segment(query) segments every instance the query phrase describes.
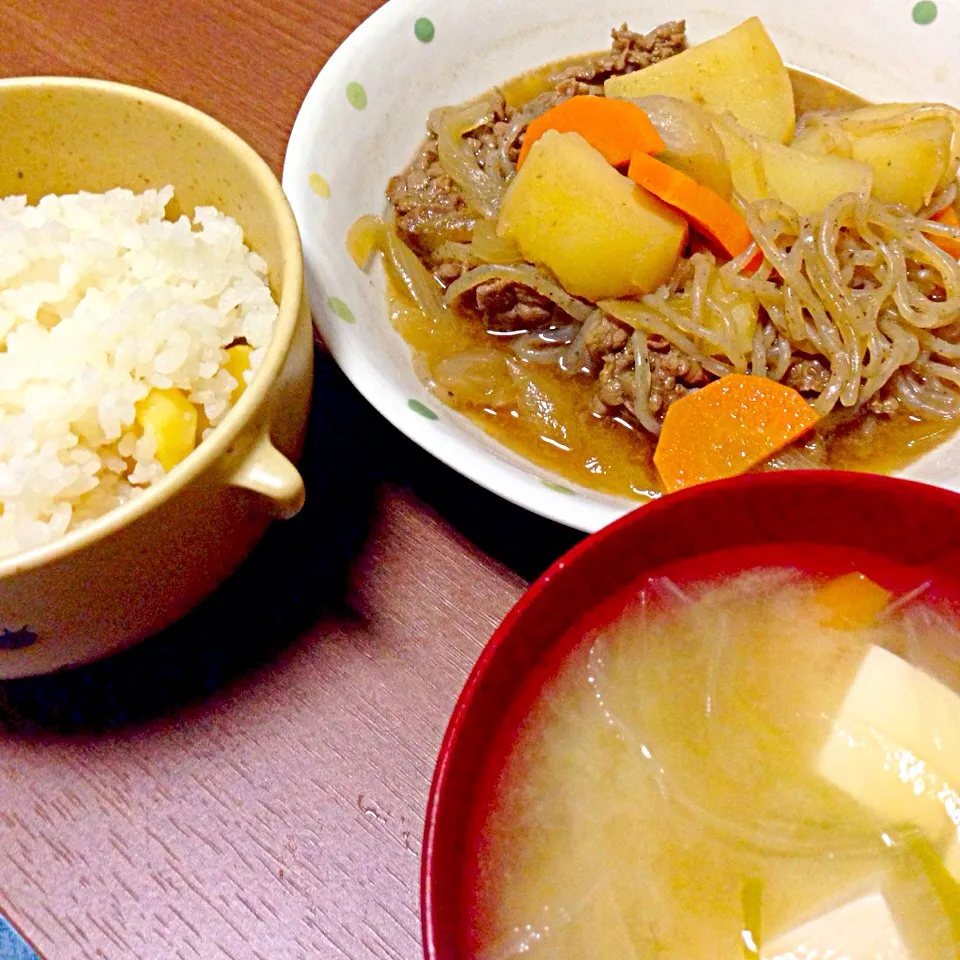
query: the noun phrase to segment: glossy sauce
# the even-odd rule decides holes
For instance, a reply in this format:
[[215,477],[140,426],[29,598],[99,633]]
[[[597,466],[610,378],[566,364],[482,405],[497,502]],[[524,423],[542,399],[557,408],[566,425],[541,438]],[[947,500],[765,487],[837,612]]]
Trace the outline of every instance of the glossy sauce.
[[[438,391],[438,397],[482,428],[490,436],[527,459],[575,483],[605,493],[642,500],[660,496],[660,485],[652,459],[657,440],[624,420],[596,416],[596,379],[583,375],[568,376],[554,367],[526,364],[537,402],[492,408],[460,403]],[[827,463],[831,468],[886,473],[897,471],[936,446],[956,430],[954,425],[902,416],[883,419],[867,416],[829,434]],[[491,336],[477,321],[465,318],[442,329],[432,324],[410,300],[393,288],[387,291],[391,323],[414,350],[417,369],[428,373],[439,361],[470,349],[493,348],[514,359],[509,337]],[[841,87],[806,73],[790,70],[798,115],[816,110],[852,109],[868,102]],[[509,81],[500,88],[511,105],[518,105],[553,87],[551,77],[565,66],[585,59],[581,56],[550,64]]]

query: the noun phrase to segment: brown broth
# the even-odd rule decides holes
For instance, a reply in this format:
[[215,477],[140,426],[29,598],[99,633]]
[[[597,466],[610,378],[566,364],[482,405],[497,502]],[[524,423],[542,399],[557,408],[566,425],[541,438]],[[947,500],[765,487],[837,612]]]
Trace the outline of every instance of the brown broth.
[[[495,439],[527,459],[575,483],[603,493],[644,500],[659,496],[660,486],[652,458],[656,443],[653,437],[625,421],[595,415],[595,379],[583,375],[569,376],[551,367],[527,367],[550,410],[547,415],[534,417],[518,405],[495,408],[462,404],[440,397]],[[835,469],[888,473],[901,469],[945,440],[957,427],[904,416],[882,419],[868,415],[827,436],[827,465]],[[491,336],[477,321],[465,318],[442,329],[431,324],[405,296],[393,289],[387,292],[391,322],[415,352],[418,369],[430,370],[440,361],[466,350],[491,347],[513,358],[508,338]],[[799,115],[816,110],[850,109],[868,102],[841,87],[800,71],[790,70]],[[518,104],[550,88],[550,77],[565,65],[585,59],[578,57],[552,63],[509,81],[501,87],[509,103]]]
[[789,72],[794,95],[795,109],[797,116],[816,111],[850,110],[869,105],[869,101],[843,87],[803,71],[790,68]]

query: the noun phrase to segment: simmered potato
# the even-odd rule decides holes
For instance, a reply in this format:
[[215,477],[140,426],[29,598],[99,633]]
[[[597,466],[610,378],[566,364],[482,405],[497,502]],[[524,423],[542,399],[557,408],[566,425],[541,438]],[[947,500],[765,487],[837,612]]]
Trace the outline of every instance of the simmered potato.
[[799,214],[819,214],[840,194],[857,193],[866,196],[870,194],[873,182],[873,170],[865,163],[836,156],[811,153],[768,141],[760,144],[761,159],[769,194],[794,208]]
[[793,145],[811,152],[852,158],[868,164],[873,172],[873,195],[884,203],[902,203],[915,213],[925,206],[936,192],[952,180],[955,174],[957,153],[960,149],[960,115],[943,106],[944,116],[931,115],[929,107],[915,104],[881,104],[815,118],[800,131]]
[[515,240],[527,260],[547,267],[570,293],[593,300],[649,293],[669,278],[687,241],[687,222],[679,214],[619,173],[578,134],[549,131],[536,143],[502,200],[497,234]]
[[916,121],[902,127],[876,131],[865,135],[850,135],[852,157],[870,165],[874,173],[873,195],[884,203],[902,203],[915,213],[928,203],[938,188],[950,157],[950,148],[953,132],[951,124],[943,118],[933,118],[928,120]]
[[850,192],[869,194],[873,179],[872,170],[867,164],[842,157],[805,151],[756,136],[729,118],[720,117],[714,122],[728,155],[735,190],[747,201],[772,197],[788,204],[802,214],[818,214],[837,196]]
[[[888,120],[896,118],[910,124],[923,119],[932,119],[937,116],[950,124],[952,131],[949,160],[944,169],[938,188],[943,189],[956,178],[960,161],[960,109],[942,104],[913,104],[883,104],[867,106],[851,113],[846,120],[848,128],[863,120]],[[856,134],[855,128],[852,132]]]
[[830,154],[848,159],[852,157],[852,149],[848,136],[838,127],[817,123],[800,129],[790,145],[807,153]]
[[688,49],[682,53],[632,73],[607,79],[604,92],[611,97],[632,98],[654,94],[661,94],[691,101],[721,112],[729,112],[748,129],[770,139],[785,143],[793,136],[795,120],[793,91],[789,75],[776,48],[759,19],[754,16],[725,34]]

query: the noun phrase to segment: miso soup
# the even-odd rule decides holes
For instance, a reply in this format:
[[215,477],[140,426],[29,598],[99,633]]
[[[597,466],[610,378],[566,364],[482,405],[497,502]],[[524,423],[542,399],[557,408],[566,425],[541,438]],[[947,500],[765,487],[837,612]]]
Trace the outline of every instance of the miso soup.
[[484,960],[700,960],[848,958],[852,960],[956,960],[960,943],[960,696],[960,629],[953,606],[927,597],[922,586],[912,594],[894,595],[859,574],[819,580],[789,570],[765,569],[694,585],[648,580],[610,624],[592,631],[573,647],[505,735],[509,747],[478,806],[475,871],[469,886],[471,955]]

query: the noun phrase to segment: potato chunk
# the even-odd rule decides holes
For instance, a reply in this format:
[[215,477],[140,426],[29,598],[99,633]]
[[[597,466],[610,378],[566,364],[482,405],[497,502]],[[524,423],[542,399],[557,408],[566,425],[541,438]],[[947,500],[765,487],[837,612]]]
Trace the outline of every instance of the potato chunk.
[[687,222],[679,214],[619,173],[578,134],[549,131],[536,143],[502,200],[497,233],[515,241],[527,259],[548,268],[571,294],[593,300],[624,297],[651,292],[669,278],[687,241]]
[[837,127],[831,125],[813,124],[798,131],[790,145],[795,148],[809,153],[828,154],[852,159],[852,149],[848,137]]
[[851,193],[869,196],[873,182],[873,171],[866,163],[835,156],[810,153],[777,143],[763,142],[759,148],[769,195],[787,204],[801,214],[819,214],[835,199],[842,194]]
[[770,197],[784,202],[802,214],[818,214],[839,195],[851,192],[869,196],[874,181],[870,165],[843,157],[802,150],[757,136],[728,117],[716,118],[715,126],[728,154],[735,191],[747,202]]
[[960,113],[942,105],[880,104],[835,114],[815,115],[808,119],[793,145],[808,151],[852,158],[868,164],[873,172],[873,197],[885,203],[900,203],[915,213],[928,204],[935,193],[954,179],[960,149]]
[[729,112],[743,125],[761,136],[786,143],[794,133],[795,111],[792,84],[781,57],[759,18],[753,17],[724,34],[636,72],[608,79],[605,84],[606,96],[631,98],[654,94],[663,94],[703,105],[720,112]]
[[941,117],[927,120],[916,121],[899,128],[892,128],[863,135],[850,135],[852,157],[869,165],[874,173],[873,195],[882,202],[903,204],[915,213],[929,203],[937,188],[950,157],[950,148],[953,132],[951,124]]

